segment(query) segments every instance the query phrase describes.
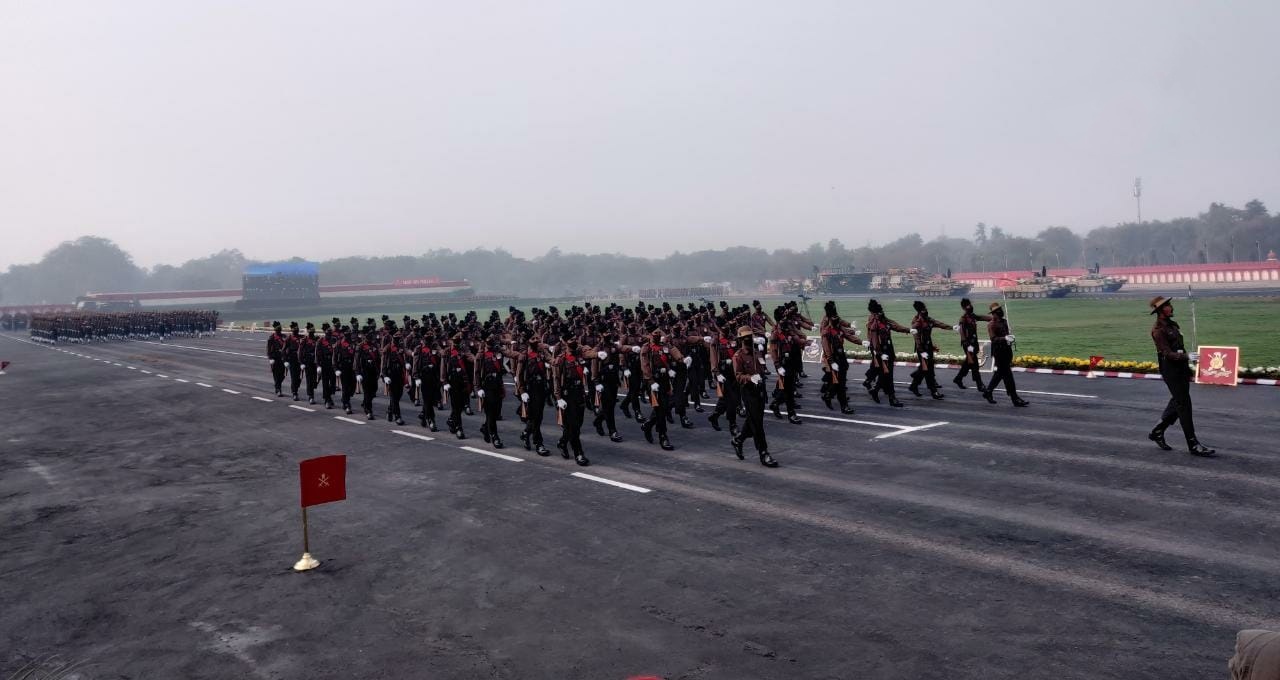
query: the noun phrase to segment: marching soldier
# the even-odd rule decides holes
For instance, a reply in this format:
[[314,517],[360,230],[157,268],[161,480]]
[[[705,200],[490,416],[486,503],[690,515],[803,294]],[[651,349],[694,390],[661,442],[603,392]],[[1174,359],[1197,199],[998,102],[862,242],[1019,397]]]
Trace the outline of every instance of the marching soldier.
[[500,336],[494,335],[489,338],[488,345],[475,360],[475,379],[476,393],[482,409],[483,421],[481,433],[485,443],[491,443],[497,450],[505,447],[497,431],[497,423],[501,413],[505,388],[503,384],[503,377],[506,373],[503,361],[506,354],[502,349]]
[[420,424],[434,432],[438,431],[435,419],[435,407],[439,401],[440,389],[440,376],[439,353],[433,336],[428,334],[415,350],[412,365],[412,372],[415,377],[414,381],[421,403],[421,411],[419,415]]
[[913,331],[892,320],[887,318],[881,305],[873,298],[867,306],[870,313],[867,331],[872,350],[872,361],[876,368],[878,383],[869,390],[872,399],[879,403],[878,392],[883,391],[888,398],[891,406],[902,408],[903,404],[896,398],[893,375],[896,358],[891,332],[908,333]]
[[300,400],[298,392],[302,381],[302,372],[299,360],[299,346],[301,338],[299,327],[296,321],[290,323],[291,334],[286,338],[284,355],[285,359],[285,366],[289,373],[292,397],[295,402]]
[[554,390],[557,407],[561,410],[563,430],[562,435],[557,445],[565,459],[570,457],[570,447],[575,462],[582,467],[590,464],[584,454],[581,439],[581,427],[584,419],[586,402],[586,387],[589,370],[587,363],[579,354],[577,340],[567,340],[564,353],[557,358],[554,370]]
[[393,421],[398,425],[404,425],[400,409],[400,401],[403,395],[408,380],[407,371],[409,365],[402,350],[400,349],[396,335],[389,335],[381,354],[380,373],[384,384],[387,388],[389,399],[387,414],[387,421]]
[[[623,370],[623,378],[627,386],[627,393],[621,404],[621,409],[624,417],[633,418],[638,423],[644,424],[645,419],[642,414],[641,401],[641,396],[646,393],[641,358],[641,353],[643,340],[638,335],[628,336],[623,343],[630,343],[634,340],[634,344],[624,344],[623,349],[624,356],[622,360]],[[630,412],[629,407],[634,409],[634,415]]]
[[275,396],[282,397],[282,386],[285,375],[285,345],[286,341],[280,324],[277,320],[273,325],[273,333],[268,337],[266,351],[270,366],[274,386]]
[[1007,394],[1015,407],[1026,407],[1030,404],[1017,395],[1013,374],[1011,369],[1013,356],[1012,344],[1016,338],[1009,333],[1009,327],[1004,315],[1004,309],[1000,303],[994,301],[989,307],[992,317],[988,324],[988,331],[991,342],[991,348],[995,370],[992,378],[983,394],[988,403],[996,403],[992,393],[1003,380]]
[[722,416],[726,416],[732,437],[738,436],[737,415],[739,403],[739,391],[733,368],[733,360],[736,344],[730,341],[721,330],[711,347],[710,357],[715,375],[716,389],[718,397],[716,404],[708,419],[714,431],[722,431],[718,420]]
[[342,406],[346,414],[352,414],[352,399],[358,385],[358,375],[355,369],[356,348],[352,343],[353,333],[350,326],[345,326],[341,328],[342,334],[335,347],[333,357],[335,378],[339,381],[342,392]]
[[959,333],[963,355],[962,366],[953,381],[960,389],[968,389],[963,380],[967,374],[972,373],[975,385],[980,392],[985,392],[985,386],[982,381],[977,353],[978,347],[977,321],[990,321],[990,316],[975,314],[971,301],[967,298],[963,298],[960,302],[963,312],[958,324],[953,329]]
[[932,398],[939,400],[944,398],[937,382],[935,372],[936,356],[936,348],[932,340],[932,330],[936,328],[951,330],[951,326],[931,318],[924,302],[917,300],[912,303],[917,315],[912,320],[911,331],[915,338],[915,352],[919,362],[918,367],[911,375],[912,379],[908,389],[917,397],[922,396],[919,391],[920,383],[924,382],[930,392]]
[[368,420],[373,420],[373,402],[377,392],[378,377],[381,371],[381,358],[375,344],[375,334],[374,330],[369,330],[356,348],[354,367],[356,381],[363,394],[362,405],[362,410]]
[[763,380],[760,369],[761,362],[757,359],[754,351],[753,330],[749,326],[738,329],[739,346],[733,357],[733,364],[735,376],[746,411],[744,424],[739,434],[731,438],[733,449],[740,460],[744,460],[743,445],[747,437],[752,438],[760,460],[761,464],[767,467],[778,467],[778,463],[773,459],[768,451],[763,424],[764,420],[765,400]]
[[1163,412],[1160,420],[1148,437],[1163,450],[1173,450],[1165,441],[1164,432],[1175,422],[1180,422],[1190,454],[1203,457],[1213,457],[1216,451],[1200,444],[1195,432],[1190,395],[1190,385],[1193,375],[1191,364],[1200,360],[1197,352],[1187,353],[1179,326],[1172,318],[1174,311],[1171,298],[1158,296],[1150,301],[1151,313],[1157,316],[1151,332],[1156,348],[1160,373],[1171,394],[1171,398]]
[[517,380],[520,398],[525,410],[525,426],[520,438],[528,451],[533,448],[539,456],[548,456],[550,452],[544,445],[541,427],[545,408],[549,397],[552,393],[551,374],[549,370],[545,347],[538,339],[534,338],[528,342],[528,347],[519,360],[517,371]]
[[441,382],[450,406],[450,415],[446,422],[451,433],[456,435],[458,439],[466,439],[462,423],[462,415],[468,407],[470,388],[468,381],[470,374],[467,369],[469,355],[466,351],[461,333],[455,333],[451,340],[451,347],[443,357],[441,363]]
[[796,384],[799,377],[799,372],[795,364],[795,358],[800,356],[803,351],[803,343],[796,338],[789,320],[781,319],[776,323],[773,341],[769,346],[768,352],[782,387],[774,390],[774,396],[769,405],[776,418],[781,419],[780,406],[786,404],[788,422],[799,425],[802,421],[796,414]]
[[620,353],[613,334],[606,334],[597,348],[592,365],[592,372],[595,383],[594,388],[599,402],[593,423],[598,435],[605,436],[605,426],[607,426],[609,439],[614,442],[621,442],[622,438],[617,429],[615,418],[615,411],[622,373],[621,369],[622,363]]
[[329,323],[322,323],[322,334],[315,344],[314,356],[312,360],[317,369],[322,392],[322,396],[326,409],[332,409],[334,405],[333,398],[335,391],[336,378],[334,364],[334,344],[332,328]]
[[844,345],[846,341],[862,346],[863,340],[857,336],[857,331],[851,323],[845,321],[839,316],[835,302],[828,300],[824,306],[824,316],[821,322],[821,331],[822,354],[824,366],[822,401],[831,410],[833,396],[839,403],[842,414],[851,414],[855,411],[849,404],[847,392],[849,361]]
[[305,388],[309,404],[315,405],[315,390],[317,383],[317,368],[315,359],[317,340],[313,323],[306,322],[306,334],[299,340],[298,351],[301,369],[305,379]]
[[664,450],[673,450],[674,448],[667,436],[667,426],[673,395],[673,384],[676,376],[675,363],[682,359],[677,349],[664,346],[661,332],[655,329],[650,336],[650,341],[641,353],[642,370],[645,383],[649,385],[653,410],[650,418],[643,423],[642,428],[646,441],[653,444],[653,431],[657,430],[660,447]]

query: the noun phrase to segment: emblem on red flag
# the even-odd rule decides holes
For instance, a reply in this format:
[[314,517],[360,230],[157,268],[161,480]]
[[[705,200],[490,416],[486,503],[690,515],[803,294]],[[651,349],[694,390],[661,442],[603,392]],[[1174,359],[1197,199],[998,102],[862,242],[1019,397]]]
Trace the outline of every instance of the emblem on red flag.
[[1222,346],[1201,346],[1197,349],[1201,353],[1196,375],[1196,382],[1200,384],[1212,384],[1233,386],[1237,385],[1237,375],[1239,363],[1239,348]]

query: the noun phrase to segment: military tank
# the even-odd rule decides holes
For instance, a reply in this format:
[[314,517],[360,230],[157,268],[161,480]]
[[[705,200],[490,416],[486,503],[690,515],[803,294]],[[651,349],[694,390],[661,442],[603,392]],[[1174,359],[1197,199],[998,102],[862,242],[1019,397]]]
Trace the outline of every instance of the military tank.
[[1127,278],[1107,276],[1097,272],[1091,272],[1077,278],[1069,284],[1075,293],[1098,293],[1102,292],[1109,293],[1119,291],[1127,282]]
[[1064,297],[1073,291],[1071,285],[1058,282],[1054,277],[1037,274],[1030,277],[1018,279],[1014,286],[1003,289],[1003,294],[1009,298],[1019,299],[1034,298],[1057,298]]
[[916,285],[914,291],[917,296],[928,297],[965,296],[972,290],[974,284],[962,282],[947,278],[941,278]]

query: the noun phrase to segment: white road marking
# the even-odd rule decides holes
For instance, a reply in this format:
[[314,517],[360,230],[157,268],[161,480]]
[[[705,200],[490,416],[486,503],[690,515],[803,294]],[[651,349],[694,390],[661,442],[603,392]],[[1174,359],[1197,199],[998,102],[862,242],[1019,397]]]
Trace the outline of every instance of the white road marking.
[[649,493],[653,490],[647,488],[616,481],[579,472],[575,472],[570,474],[572,476],[609,485],[640,493]]
[[212,388],[212,385],[207,384],[200,382],[195,383],[196,385],[208,388]]
[[1079,398],[1096,399],[1100,398],[1095,395],[1089,395],[1069,393],[1063,393],[1042,391],[1024,390],[1019,390],[1019,392],[1030,394]]
[[33,460],[28,461],[28,469],[38,475],[51,486],[56,485],[56,479],[48,469],[47,467]]
[[300,410],[306,412],[314,412],[314,409],[309,408],[298,405],[289,404],[289,408]]
[[425,441],[434,441],[433,437],[423,435],[402,430],[392,430],[392,432],[399,435],[413,438]]
[[150,341],[139,341],[149,344],[157,345],[165,347],[219,353],[243,356],[254,358],[264,358],[260,355],[224,350],[171,344],[169,343],[161,343]]
[[869,421],[812,414],[797,413],[797,415],[803,418],[812,418],[816,419],[840,422],[844,422],[896,429],[903,429],[909,426]]
[[114,362],[110,362],[111,364],[115,366],[120,367],[122,366],[122,364]]
[[365,421],[358,420],[341,416],[334,416],[335,419],[353,424],[360,425],[364,425]]
[[938,421],[940,422],[931,423],[924,425],[910,427],[901,429],[897,431],[876,436],[875,439],[882,439],[927,429],[933,428],[939,426],[948,424],[950,421]]
[[233,390],[225,388],[222,388],[222,391],[229,394],[237,395],[241,394],[240,392]]
[[148,370],[144,369],[141,369],[141,372],[145,374],[152,374],[152,372]]
[[125,366],[130,370],[138,370],[136,367],[132,366]]
[[271,399],[258,396],[252,396],[253,399],[264,402],[270,403],[274,400]]
[[155,374],[160,378],[167,379],[168,377],[167,375],[161,374]]
[[181,378],[174,378],[175,381],[182,383],[189,383],[189,381]]
[[514,462],[522,462],[523,458],[520,458],[486,450],[468,446],[462,446],[461,449],[464,450]]

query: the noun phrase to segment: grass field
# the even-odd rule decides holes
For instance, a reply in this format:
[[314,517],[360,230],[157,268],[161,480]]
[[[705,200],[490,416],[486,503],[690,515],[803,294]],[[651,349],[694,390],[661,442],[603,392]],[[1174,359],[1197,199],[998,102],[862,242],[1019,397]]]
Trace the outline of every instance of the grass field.
[[[1154,351],[1149,332],[1153,322],[1145,300],[1126,298],[1104,299],[1064,299],[1016,300],[1008,301],[1009,321],[1018,341],[1017,353],[1085,358],[1099,354],[1109,360],[1154,361]],[[1280,297],[1197,298],[1196,303],[1196,337],[1201,345],[1240,346],[1242,366],[1280,366]],[[952,324],[960,317],[959,298],[926,298],[933,317]],[[910,298],[879,297],[889,317],[906,325],[914,315]],[[865,328],[866,299],[851,299],[838,302],[841,315]],[[1189,346],[1193,335],[1190,302],[1175,298],[1175,319],[1180,323]],[[353,311],[335,315],[347,320],[350,316],[380,318],[383,313],[398,321],[406,314],[418,318],[425,310],[379,310],[375,312]],[[958,353],[958,338],[945,332],[934,335],[943,353]],[[973,296],[974,305],[981,313],[996,296]],[[429,309],[437,314],[463,314],[471,307],[451,309],[441,306]],[[496,308],[505,315],[506,303],[476,307],[482,317],[487,317],[489,309]],[[785,298],[759,298],[768,311]],[[822,297],[810,301],[811,312],[821,314]],[[299,324],[309,320],[318,325],[328,318],[298,318]],[[563,308],[581,301],[567,301],[549,303]],[[682,301],[668,300],[673,306]],[[284,324],[293,319],[279,318]],[[742,301],[730,298],[730,304]],[[985,326],[979,329],[985,338]]]

